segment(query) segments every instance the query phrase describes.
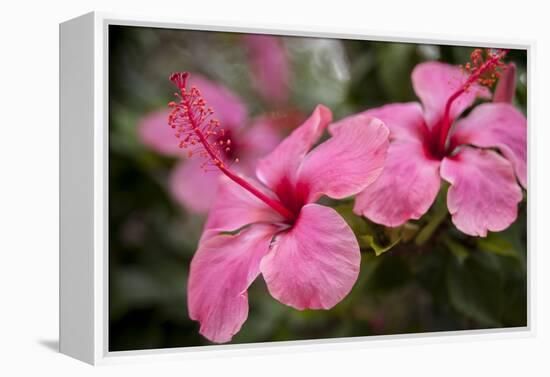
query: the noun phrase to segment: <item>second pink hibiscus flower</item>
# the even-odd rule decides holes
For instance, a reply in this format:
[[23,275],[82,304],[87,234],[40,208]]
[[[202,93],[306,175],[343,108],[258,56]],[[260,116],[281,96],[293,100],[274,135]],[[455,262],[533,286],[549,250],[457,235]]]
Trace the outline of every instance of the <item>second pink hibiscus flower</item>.
[[[422,104],[416,102],[391,104],[348,117],[333,125],[330,130],[337,135],[342,127],[362,116],[372,116],[380,119],[389,127],[391,142],[385,168],[380,178],[357,196],[354,211],[377,223],[393,227],[401,225],[410,219],[419,219],[431,206],[439,192],[441,179],[451,183],[448,193],[447,203],[454,225],[464,233],[475,236],[485,236],[488,231],[501,231],[508,227],[517,217],[517,204],[522,200],[522,192],[516,178],[523,187],[527,186],[526,159],[527,139],[526,117],[509,103],[512,83],[503,83],[497,102],[482,104],[474,108],[468,116],[453,123],[463,111],[472,105],[476,97],[489,98],[490,92],[482,84],[491,83],[502,66],[501,60],[506,51],[488,52],[485,60],[478,49],[472,54],[472,62],[467,73],[457,67],[437,62],[428,62],[417,65],[412,74],[413,87]],[[513,80],[514,74],[506,75],[505,81]]]

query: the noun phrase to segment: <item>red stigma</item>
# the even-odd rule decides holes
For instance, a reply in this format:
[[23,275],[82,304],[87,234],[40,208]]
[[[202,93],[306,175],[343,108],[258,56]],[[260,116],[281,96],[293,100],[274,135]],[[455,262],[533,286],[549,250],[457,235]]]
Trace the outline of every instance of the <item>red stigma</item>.
[[172,101],[167,105],[172,109],[169,115],[168,120],[169,125],[175,130],[175,136],[179,141],[179,147],[188,149],[188,156],[198,156],[206,159],[202,167],[206,170],[208,166],[225,167],[226,163],[225,158],[226,154],[230,151],[231,140],[225,136],[225,130],[220,126],[220,122],[213,117],[213,109],[207,106],[206,102],[202,96],[199,89],[193,86],[189,91],[187,88],[187,81],[190,73],[184,72],[182,73],[175,73],[170,76],[170,80],[178,87],[179,91],[176,95],[178,102]]
[[505,65],[502,60],[509,50],[497,50],[497,51],[490,49],[475,49],[470,56],[470,61],[461,67],[462,70],[469,75],[469,78],[465,84],[469,87],[474,83],[488,87],[492,87],[500,76],[503,69],[505,69]]
[[171,75],[169,79],[177,86],[179,90],[185,90],[187,82],[187,80],[190,76],[188,72],[176,72]]
[[[213,109],[208,107],[198,88],[193,86],[188,90],[187,83],[190,74],[186,72],[178,72],[170,75],[170,79],[177,87],[180,93],[175,93],[177,100],[167,103],[171,110],[168,119],[168,123],[175,131],[175,136],[179,141],[179,147],[188,149],[188,157],[197,156],[203,157],[205,161],[202,166],[206,170],[209,165],[217,168],[228,177],[279,213],[287,220],[292,222],[296,216],[279,201],[268,196],[238,175],[231,171],[224,160],[224,156],[230,152],[232,143],[218,120],[212,117],[214,113]],[[234,162],[239,162],[237,157]]]

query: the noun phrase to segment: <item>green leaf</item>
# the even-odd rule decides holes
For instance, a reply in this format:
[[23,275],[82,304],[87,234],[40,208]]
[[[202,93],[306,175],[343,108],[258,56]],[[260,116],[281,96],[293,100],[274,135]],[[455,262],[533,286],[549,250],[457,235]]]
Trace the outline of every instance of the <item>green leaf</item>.
[[387,245],[382,245],[377,242],[372,235],[362,235],[359,240],[364,242],[363,243],[369,246],[375,252],[376,256],[378,256],[390,250],[391,249],[400,242],[401,238],[400,237],[398,238],[394,241]]
[[361,217],[356,215],[353,211],[353,203],[349,202],[333,206],[333,209],[337,211],[344,219],[353,231],[355,235],[359,238],[361,234],[372,233],[373,230],[369,228],[369,224]]
[[341,303],[335,306],[332,310],[342,316],[350,316],[350,309],[357,305],[357,302],[363,300],[368,295],[365,295],[365,290],[369,290],[370,282],[376,270],[381,263],[383,259],[377,257],[371,253],[365,253],[362,257],[359,276],[351,292],[343,299]]
[[477,321],[480,325],[492,327],[498,327],[502,325],[501,320],[501,309],[504,293],[502,289],[501,276],[498,269],[498,265],[490,254],[482,253],[472,253],[469,258],[466,258],[462,264],[453,258],[449,259],[446,281],[450,301],[453,307],[459,312],[468,317]]
[[495,233],[489,233],[486,238],[478,238],[477,243],[478,248],[482,250],[497,254],[498,255],[510,257],[520,259],[520,256],[518,252],[514,247],[513,243],[500,235]]
[[415,56],[416,48],[414,44],[393,43],[391,44],[381,44],[377,45],[377,65],[379,72],[378,76],[384,90],[390,98],[400,101],[405,101],[413,97],[412,87],[410,84],[410,73],[415,64],[416,60]]
[[462,244],[447,237],[445,237],[443,241],[444,243],[454,256],[457,258],[458,262],[462,265],[466,259],[470,255],[470,251],[464,246]]
[[379,263],[374,270],[365,284],[368,291],[379,295],[379,297],[384,298],[387,292],[403,287],[409,284],[412,278],[412,272],[406,258],[401,255],[395,255],[383,254],[378,257],[374,257]]
[[409,242],[410,241],[418,234],[419,230],[419,226],[416,224],[409,222],[407,222],[398,228],[389,228],[392,229],[397,229],[401,238],[401,241],[405,242]]
[[426,217],[427,217],[428,221],[424,227],[419,231],[415,239],[415,244],[419,246],[423,245],[431,238],[435,231],[439,226],[446,218],[448,213],[446,202],[446,193],[449,185],[444,184],[441,189],[437,198],[435,202],[432,206],[429,213]]
[[333,208],[343,217],[354,232],[359,242],[360,247],[372,249],[375,253],[378,256],[386,252],[395,246],[405,237],[411,237],[410,234],[416,231],[414,227],[404,226],[396,228],[386,228],[370,222],[362,217],[355,214],[352,209],[352,203],[344,203]]
[[419,246],[423,245],[430,239],[437,228],[445,219],[447,215],[445,212],[438,212],[431,217],[429,221],[419,232],[415,240],[415,244]]

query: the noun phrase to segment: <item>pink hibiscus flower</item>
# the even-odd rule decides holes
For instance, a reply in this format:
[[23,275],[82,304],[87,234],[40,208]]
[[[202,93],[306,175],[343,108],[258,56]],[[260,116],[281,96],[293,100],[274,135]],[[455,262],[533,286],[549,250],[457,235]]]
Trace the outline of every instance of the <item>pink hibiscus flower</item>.
[[[231,159],[235,156],[239,156],[240,162],[234,167],[241,172],[252,172],[256,160],[270,152],[281,139],[274,124],[276,119],[269,117],[259,117],[248,123],[246,107],[237,96],[224,87],[197,75],[193,76],[192,84],[201,87],[203,96],[211,105],[216,107],[218,120],[224,125],[225,130],[224,139],[229,139],[231,144],[222,151],[225,158]],[[169,183],[172,196],[187,209],[199,213],[207,212],[216,194],[218,178],[221,173],[217,169],[205,171],[204,166],[196,159],[187,158],[190,151],[183,151],[174,141],[174,132],[168,125],[168,111],[158,111],[148,115],[141,120],[138,131],[140,139],[145,144],[157,152],[169,156],[181,157],[181,160],[171,172]]]
[[255,78],[254,83],[257,90],[262,97],[270,103],[275,103],[279,105],[287,101],[290,93],[289,82],[289,73],[288,59],[280,37],[268,35],[253,34],[243,35],[244,45],[248,55],[251,71]]
[[261,273],[272,296],[281,302],[297,309],[329,309],[343,299],[350,291],[358,276],[360,260],[359,246],[352,230],[335,210],[315,203],[323,194],[337,199],[356,194],[373,182],[382,170],[387,151],[389,131],[379,120],[366,116],[347,123],[337,135],[310,151],[332,119],[329,108],[319,105],[305,122],[296,129],[269,154],[258,162],[256,172],[259,181],[239,175],[232,171],[220,152],[227,145],[216,141],[223,133],[218,121],[209,119],[212,112],[205,104],[196,88],[186,89],[188,73],[175,73],[171,79],[180,88],[181,96],[177,103],[171,103],[170,123],[180,137],[182,147],[198,145],[202,148],[198,154],[207,163],[218,168],[224,175],[221,179],[220,190],[212,207],[198,248],[191,263],[188,287],[188,307],[191,318],[200,322],[200,333],[213,342],[227,342],[239,331],[248,314],[247,288]]
[[[419,219],[431,206],[439,191],[441,178],[450,183],[447,199],[447,204],[455,226],[468,235],[486,236],[487,231],[500,231],[508,227],[517,218],[517,204],[522,200],[522,191],[516,180],[525,188],[527,183],[526,168],[526,117],[506,101],[502,102],[485,103],[475,107],[467,117],[455,121],[465,109],[472,105],[476,97],[489,98],[491,93],[481,84],[491,84],[499,74],[506,51],[489,52],[484,59],[481,50],[475,50],[472,56],[472,63],[467,64],[465,69],[437,62],[428,62],[417,65],[412,74],[413,87],[422,104],[416,102],[391,104],[348,117],[330,127],[336,136],[345,125],[357,117],[372,116],[380,119],[389,127],[391,141],[385,168],[379,179],[356,197],[354,211],[377,223],[393,227],[401,225],[410,219]],[[510,98],[509,89],[501,89],[500,98]]]

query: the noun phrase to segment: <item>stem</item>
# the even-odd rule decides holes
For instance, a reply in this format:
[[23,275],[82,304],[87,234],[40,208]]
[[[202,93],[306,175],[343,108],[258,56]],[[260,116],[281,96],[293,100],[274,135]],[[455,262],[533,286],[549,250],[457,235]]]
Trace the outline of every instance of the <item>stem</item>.
[[449,132],[452,124],[450,118],[450,109],[453,102],[461,95],[465,92],[465,85],[463,87],[451,95],[446,104],[444,113],[443,117],[443,121],[440,129],[439,136],[438,150],[441,155],[444,155],[446,148],[446,143]]
[[[190,122],[193,127],[193,130],[209,155],[219,169],[228,177],[262,201],[284,217],[286,219],[290,221],[295,220],[295,215],[290,211],[279,201],[269,197],[256,188],[244,179],[225,167],[221,159],[212,148],[207,139],[201,131],[192,113],[188,112]],[[186,101],[186,105],[189,110],[191,107],[189,101]]]

